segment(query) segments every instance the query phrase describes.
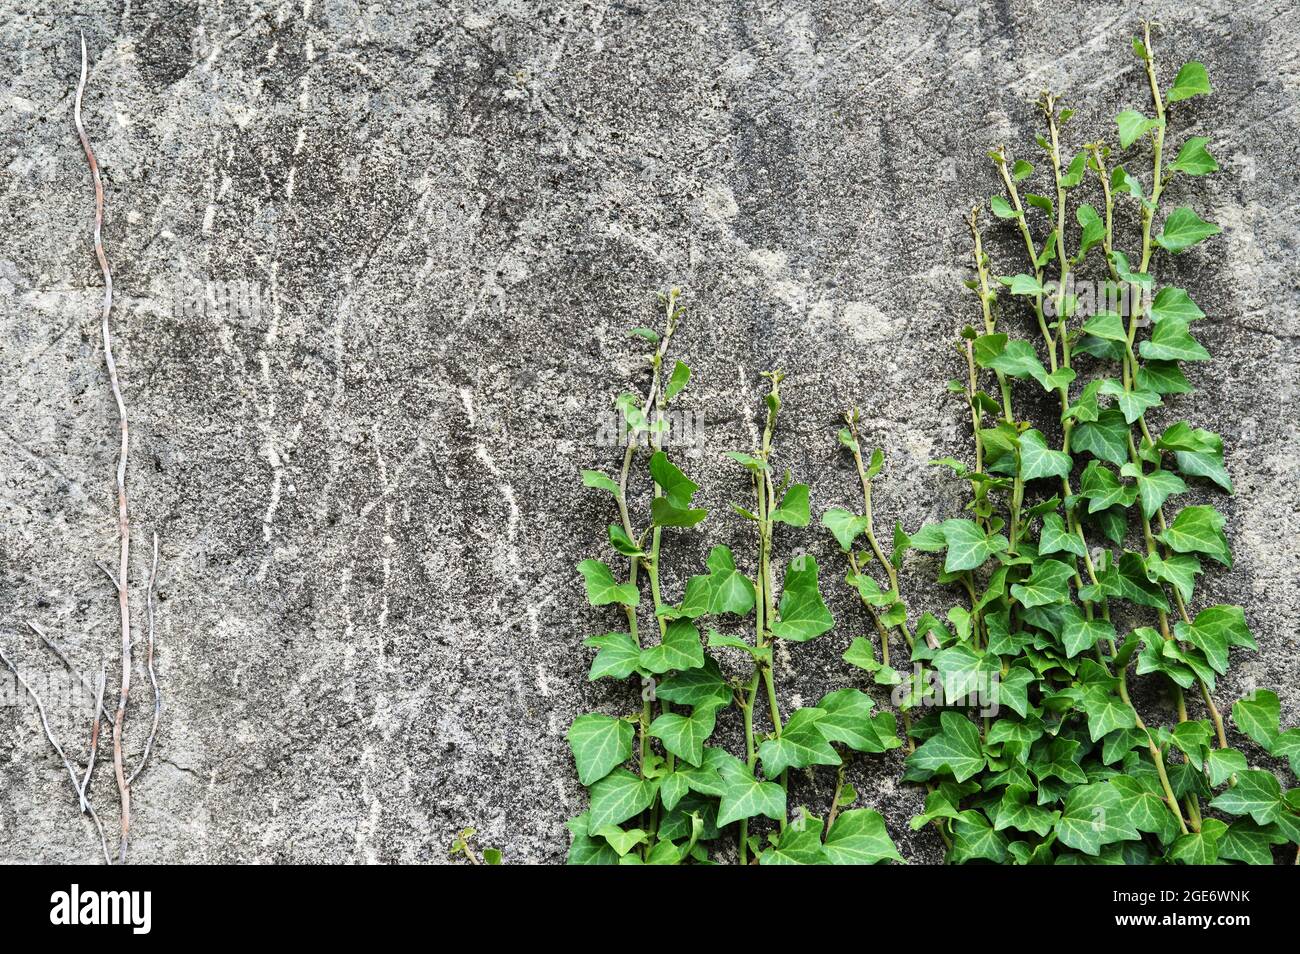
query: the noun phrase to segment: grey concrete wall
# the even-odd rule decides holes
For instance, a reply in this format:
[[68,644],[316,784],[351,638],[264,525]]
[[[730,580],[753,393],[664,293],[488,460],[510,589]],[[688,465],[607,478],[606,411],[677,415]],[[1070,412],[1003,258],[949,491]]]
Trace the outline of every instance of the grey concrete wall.
[[[90,2],[67,14],[48,4],[7,10],[0,32],[0,224],[0,644],[33,678],[59,670],[23,625],[32,618],[65,642],[84,671],[116,656],[114,593],[95,563],[114,558],[115,420],[97,336],[100,277],[89,247],[92,191],[70,118],[82,28],[93,52],[85,116],[108,180],[107,240],[118,287],[116,325],[134,434],[130,472],[139,607],[150,533],[162,534],[158,646],[166,706],[156,759],[136,787],[136,861],[439,861],[458,827],[472,823],[513,862],[560,861],[568,845],[563,820],[583,807],[563,733],[578,711],[633,709],[633,688],[588,685],[582,638],[614,621],[584,601],[574,562],[604,552],[605,501],[579,486],[578,469],[615,465],[598,427],[610,396],[645,382],[628,326],[657,323],[652,293],[673,282],[687,290],[677,352],[696,372],[683,406],[704,416],[711,449],[749,449],[755,437],[762,371],[778,364],[791,376],[778,451],[822,508],[853,502],[854,481],[833,443],[837,415],[850,402],[864,407],[867,437],[891,448],[877,511],[908,526],[956,512],[963,492],[924,462],[969,448],[962,409],[942,388],[960,365],[948,342],[973,315],[963,212],[997,188],[985,150],[1003,140],[1031,155],[1039,89],[1066,91],[1078,110],[1072,143],[1111,133],[1114,113],[1148,100],[1128,39],[1144,12],[1163,22],[1156,44],[1167,79],[1185,58],[1205,61],[1217,92],[1179,111],[1209,134],[1226,173],[1172,186],[1225,228],[1224,236],[1179,258],[1172,274],[1210,314],[1198,331],[1218,360],[1192,372],[1198,391],[1163,411],[1221,431],[1239,495],[1223,502],[1237,565],[1206,574],[1203,598],[1243,601],[1262,651],[1239,657],[1219,696],[1228,702],[1254,681],[1282,692],[1287,725],[1297,718],[1297,371],[1300,346],[1295,170],[1300,163],[1296,24],[1289,3],[771,2],[221,3]],[[0,706],[0,859],[95,861],[97,848],[28,706]],[[673,534],[664,574],[671,593],[716,542],[730,542],[751,566],[753,542],[726,509],[746,496],[745,479],[711,452],[685,459],[717,513],[702,533]],[[865,623],[834,584],[837,630],[780,658],[778,678],[787,705],[860,680],[837,657]],[[906,828],[920,794],[898,785],[898,754],[854,763],[862,804],[881,808],[909,860],[938,860],[938,840]],[[146,732],[149,695],[138,673],[128,747],[138,753]],[[914,608],[943,608],[923,566],[906,574]],[[785,533],[782,547],[805,547],[840,574],[821,531]],[[54,726],[74,751],[85,747],[82,716],[60,705]],[[995,268],[1021,271],[1012,235],[991,229]],[[796,778],[793,803],[824,804],[830,778]],[[111,817],[112,781],[101,767],[94,791]]]

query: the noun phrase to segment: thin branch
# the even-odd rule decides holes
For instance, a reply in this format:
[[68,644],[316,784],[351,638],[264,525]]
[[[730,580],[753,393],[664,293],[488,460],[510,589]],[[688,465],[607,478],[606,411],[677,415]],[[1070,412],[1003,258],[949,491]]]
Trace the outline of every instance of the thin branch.
[[52,733],[42,701],[38,695],[27,682],[13,663],[0,649],[0,660],[12,671],[16,678],[33,700],[37,708],[41,724],[47,739],[62,761],[81,802],[84,811],[89,813],[98,831],[106,863],[112,864],[109,853],[103,827],[97,814],[79,784],[76,771],[60,745]]
[[154,636],[155,626],[154,593],[159,557],[159,539],[157,533],[153,534],[153,557],[146,588],[147,598],[147,627],[148,635],[147,658],[147,670],[154,691],[155,705],[151,730],[139,765],[128,781],[128,786],[133,785],[136,779],[145,768],[158,730],[162,708],[161,692],[154,667]]
[[81,783],[79,791],[83,813],[87,811],[88,806],[87,795],[97,755],[101,724],[100,715],[106,682],[106,668],[102,662],[98,679],[96,700],[93,717],[89,757],[84,777]]
[[[76,669],[66,654],[42,628],[29,619],[26,624],[35,633],[66,667],[72,675],[78,678],[86,692],[93,697],[97,694],[87,678]],[[105,719],[111,723],[113,717],[102,704],[102,698],[98,709]]]
[[124,771],[122,737],[129,693],[131,670],[130,609],[128,590],[129,522],[125,479],[129,445],[127,410],[122,394],[112,347],[109,321],[112,305],[112,277],[102,240],[104,209],[104,190],[97,161],[81,119],[82,99],[88,75],[88,57],[85,36],[81,33],[81,71],[74,102],[74,119],[79,138],[86,155],[95,190],[95,220],[93,238],[95,253],[101,269],[105,285],[102,319],[102,333],[106,363],[113,395],[118,408],[121,440],[117,471],[118,517],[120,552],[117,582],[122,634],[122,659],[120,692],[113,728],[113,757],[121,804],[121,835],[118,860],[125,861],[130,828],[130,790]]

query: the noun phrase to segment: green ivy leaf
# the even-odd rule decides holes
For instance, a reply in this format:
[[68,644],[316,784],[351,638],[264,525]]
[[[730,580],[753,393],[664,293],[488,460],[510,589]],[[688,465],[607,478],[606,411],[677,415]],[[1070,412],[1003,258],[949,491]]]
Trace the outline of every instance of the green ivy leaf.
[[1034,276],[1022,273],[1011,277],[1003,277],[999,280],[1007,286],[1011,294],[1016,295],[1038,296],[1044,294],[1044,289],[1040,281]]
[[1129,425],[1121,411],[1114,409],[1108,409],[1100,412],[1096,421],[1088,421],[1078,425],[1074,430],[1071,443],[1075,450],[1087,452],[1102,460],[1121,466],[1128,460]]
[[903,861],[888,834],[883,817],[878,812],[867,809],[853,809],[840,813],[825,838],[824,851],[827,858],[834,865],[853,865],[876,864],[883,861]]
[[1006,199],[1000,196],[992,196],[989,201],[989,205],[991,210],[996,217],[1000,219],[1011,219],[1019,217],[1016,212]]
[[1112,471],[1097,460],[1092,460],[1081,474],[1079,495],[1089,500],[1088,513],[1094,513],[1118,505],[1128,507],[1135,501],[1138,492],[1135,486],[1122,484],[1118,476]]
[[583,483],[586,487],[605,490],[617,496],[621,493],[618,484],[606,475],[598,471],[592,470],[582,470],[582,477]]
[[1137,716],[1134,709],[1106,686],[1095,684],[1087,687],[1081,695],[1079,705],[1087,717],[1090,737],[1094,743],[1109,733],[1119,729],[1137,728]]
[[960,812],[953,826],[953,846],[947,861],[953,864],[960,864],[973,860],[986,860],[999,864],[1005,862],[1008,843],[1007,837],[994,829],[982,813],[974,810]]
[[1139,351],[1143,357],[1152,360],[1204,361],[1212,356],[1190,333],[1186,323],[1172,318],[1167,318],[1154,326],[1150,339],[1139,344]]
[[833,627],[834,620],[822,599],[818,587],[818,566],[814,557],[800,556],[791,561],[785,572],[782,595],[779,608],[780,619],[770,623],[770,631],[778,637],[794,642],[805,642],[823,634]]
[[1203,821],[1201,831],[1189,833],[1178,838],[1170,849],[1169,859],[1189,865],[1212,865],[1217,863],[1219,855],[1218,850],[1219,840],[1228,827],[1218,819],[1208,818]]
[[1155,239],[1156,243],[1171,253],[1177,254],[1207,238],[1221,232],[1220,227],[1203,220],[1189,207],[1180,207],[1166,218],[1162,232]]
[[1039,555],[1048,555],[1054,553],[1063,552],[1083,557],[1087,552],[1083,542],[1077,534],[1071,532],[1066,528],[1062,517],[1056,513],[1048,513],[1043,516],[1038,548]]
[[779,506],[770,512],[769,516],[772,521],[785,523],[790,526],[799,527],[806,527],[810,521],[809,500],[809,487],[804,484],[793,484],[786,492]]
[[1106,781],[1076,786],[1069,791],[1056,829],[1060,843],[1095,857],[1105,845],[1121,841],[1140,841],[1140,835],[1129,823],[1122,806],[1121,793]]
[[1224,517],[1211,506],[1196,505],[1183,508],[1166,531],[1159,534],[1159,539],[1178,553],[1204,553],[1227,567],[1233,566],[1230,551],[1223,531]]
[[1236,860],[1255,865],[1273,865],[1271,845],[1288,843],[1288,838],[1273,826],[1262,827],[1247,819],[1239,819],[1231,824],[1219,840],[1219,855],[1221,859]]
[[841,759],[820,730],[819,723],[825,714],[823,710],[815,708],[801,708],[793,713],[779,737],[765,741],[760,745],[758,754],[763,766],[765,777],[774,778],[789,767],[802,768],[812,765],[841,765]]
[[786,812],[786,794],[779,784],[768,781],[757,781],[744,763],[729,756],[719,769],[723,784],[723,790],[720,801],[717,823],[719,827],[761,814],[776,821],[784,821]]
[[628,633],[610,633],[602,635],[588,637],[583,644],[600,650],[591,666],[589,677],[589,682],[604,677],[620,679],[625,678],[637,669],[640,664],[640,648]]
[[1227,781],[1233,775],[1248,768],[1248,764],[1244,755],[1235,749],[1212,749],[1206,759],[1206,768],[1209,774],[1211,785],[1217,787]]
[[691,369],[679,359],[675,365],[665,389],[664,396],[665,404],[671,402],[675,396],[683,390],[691,378]]
[[1162,469],[1137,475],[1136,483],[1143,515],[1150,519],[1171,495],[1185,492],[1187,488],[1185,482],[1174,473]]
[[1104,223],[1095,208],[1089,204],[1081,204],[1076,211],[1076,219],[1081,229],[1080,245],[1077,260],[1082,261],[1090,249],[1104,241],[1106,232]]
[[591,803],[588,815],[588,829],[593,832],[619,824],[649,807],[653,802],[660,782],[656,779],[642,779],[626,769],[618,768],[592,785],[590,789]]
[[1228,662],[1228,646],[1233,645],[1257,648],[1245,620],[1243,611],[1239,606],[1227,605],[1217,605],[1201,610],[1190,625],[1179,621],[1174,628],[1177,637],[1202,650],[1209,665],[1221,674],[1226,674]]
[[999,534],[988,534],[971,520],[953,519],[943,522],[943,533],[947,548],[944,571],[950,573],[977,568],[983,565],[990,556],[1006,550],[1009,544],[1005,537]]
[[1177,171],[1194,176],[1202,175],[1218,171],[1219,167],[1216,161],[1204,147],[1209,140],[1205,137],[1190,137],[1182,146],[1176,159],[1169,166],[1170,171]]
[[1140,137],[1152,130],[1160,127],[1161,121],[1157,119],[1151,119],[1134,110],[1126,110],[1116,116],[1121,148],[1127,149]]
[[649,728],[650,735],[661,740],[666,750],[696,767],[702,766],[704,743],[715,728],[717,707],[712,705],[694,707],[690,715],[668,713],[661,715],[652,722]]
[[927,740],[905,759],[907,765],[931,774],[946,771],[952,774],[957,782],[963,782],[980,772],[985,767],[985,758],[982,750],[978,729],[963,715],[957,712],[945,711],[940,714],[941,731]]
[[1001,831],[1010,828],[1039,835],[1044,838],[1050,833],[1060,815],[1060,811],[1050,811],[1028,802],[1028,796],[1035,793],[1030,785],[1014,784],[1007,787],[1000,801],[996,803],[993,816],[994,830]]
[[611,544],[618,553],[627,556],[638,556],[642,554],[641,548],[632,540],[623,527],[619,524],[611,523],[608,527],[608,533]]
[[1049,449],[1042,434],[1034,429],[1029,429],[1020,435],[1021,479],[1028,480],[1046,477],[1067,477],[1072,469],[1072,460],[1069,454],[1061,451]]
[[830,531],[844,552],[850,552],[857,537],[867,530],[867,521],[865,515],[856,515],[842,508],[831,508],[824,513],[820,524]]
[[760,865],[823,865],[829,863],[823,848],[822,837],[823,824],[820,819],[812,817],[800,817],[788,826],[780,833],[776,844],[763,853],[759,860]]
[[1026,608],[1070,601],[1069,582],[1075,574],[1075,570],[1065,563],[1052,559],[1042,559],[1036,563],[1030,576],[1022,584],[1013,584],[1010,589],[1012,595]]
[[1280,702],[1278,696],[1269,689],[1257,689],[1252,694],[1237,701],[1233,706],[1231,712],[1232,721],[1237,728],[1266,750],[1271,751],[1279,734],[1280,712]]
[[1208,95],[1212,91],[1204,65],[1196,61],[1190,61],[1183,66],[1178,73],[1174,84],[1169,90],[1166,97],[1169,103],[1179,102],[1200,95]]
[[618,855],[605,839],[594,837],[589,833],[588,822],[588,813],[585,812],[565,823],[573,835],[566,861],[567,865],[608,865],[617,864],[619,859]]
[[700,486],[689,479],[674,465],[670,462],[663,451],[658,451],[651,457],[650,470],[653,478],[665,495],[652,500],[652,518],[655,526],[688,527],[693,526],[705,518],[707,511],[692,508],[692,499]]
[[1031,176],[1035,168],[1032,164],[1022,159],[1015,161],[1012,168],[1012,177],[1015,182],[1020,182]]
[[634,583],[618,583],[613,577],[610,568],[600,560],[588,559],[579,563],[576,568],[583,576],[588,600],[592,606],[601,606],[615,603],[636,607],[639,603],[639,591]]
[[604,777],[631,757],[633,736],[633,728],[630,722],[595,713],[577,717],[568,729],[567,737],[577,765],[579,779],[583,785],[589,786]]
[[673,670],[682,670],[698,668],[704,665],[704,654],[698,631],[693,621],[688,618],[680,618],[669,622],[660,644],[643,648],[640,657],[640,667],[650,673],[659,674]]
[[1189,554],[1173,554],[1163,559],[1157,552],[1148,555],[1145,561],[1149,577],[1153,581],[1170,584],[1176,588],[1186,603],[1191,601],[1195,584],[1195,577],[1202,572],[1200,561],[1196,556]]
[[1152,321],[1157,324],[1169,319],[1183,322],[1187,324],[1205,317],[1204,313],[1183,289],[1172,287],[1161,288],[1152,301],[1149,315]]
[[1189,393],[1193,390],[1175,361],[1146,361],[1139,367],[1136,380],[1139,389],[1151,391],[1164,395],[1169,394]]
[[1210,806],[1233,815],[1249,815],[1258,825],[1268,825],[1287,810],[1278,779],[1271,772],[1260,770],[1244,770],[1237,773],[1237,785],[1225,791],[1210,802]]

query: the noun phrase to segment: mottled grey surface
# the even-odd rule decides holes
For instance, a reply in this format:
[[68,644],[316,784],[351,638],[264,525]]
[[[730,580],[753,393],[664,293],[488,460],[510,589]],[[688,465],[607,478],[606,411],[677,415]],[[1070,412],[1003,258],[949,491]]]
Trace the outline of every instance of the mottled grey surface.
[[[1297,720],[1298,348],[1299,37],[1292,3],[859,2],[599,2],[189,4],[89,1],[72,16],[52,5],[9,8],[0,35],[4,109],[0,117],[0,467],[0,644],[33,677],[59,668],[23,626],[32,618],[63,640],[86,672],[115,657],[116,602],[96,562],[113,560],[115,425],[96,324],[101,281],[90,250],[91,189],[70,117],[81,27],[93,52],[85,118],[108,180],[107,242],[119,292],[115,323],[134,433],[130,472],[138,585],[150,532],[163,536],[158,639],[166,708],[156,759],[136,787],[135,861],[439,861],[457,828],[472,823],[512,861],[560,861],[568,845],[563,820],[583,807],[563,733],[580,710],[631,711],[635,688],[588,684],[583,636],[615,627],[616,614],[587,606],[572,567],[606,551],[607,498],[579,486],[579,468],[616,466],[598,432],[610,396],[647,382],[629,326],[657,323],[653,292],[677,282],[690,309],[675,349],[696,371],[682,406],[705,416],[709,447],[747,449],[755,442],[761,371],[778,364],[790,374],[779,456],[813,488],[815,510],[854,503],[854,477],[834,447],[836,418],[847,403],[865,408],[867,438],[891,448],[877,508],[883,523],[953,515],[964,492],[925,461],[969,450],[964,411],[942,386],[961,367],[949,341],[974,316],[963,211],[997,188],[985,150],[1004,139],[1032,158],[1037,90],[1066,90],[1078,108],[1069,145],[1111,133],[1114,113],[1150,102],[1127,40],[1143,12],[1155,15],[1166,83],[1184,58],[1205,61],[1217,92],[1176,109],[1172,138],[1207,131],[1225,174],[1172,184],[1170,202],[1192,201],[1226,233],[1163,268],[1210,313],[1197,330],[1219,360],[1192,373],[1199,392],[1158,413],[1221,430],[1239,495],[1223,502],[1238,560],[1232,572],[1210,571],[1199,600],[1241,599],[1262,651],[1240,656],[1218,695],[1226,703],[1255,681],[1283,694],[1285,723]],[[98,850],[29,706],[0,707],[0,859],[94,861]],[[862,679],[837,658],[865,622],[835,583],[842,565],[820,531],[781,530],[780,548],[805,547],[829,567],[838,629],[779,658],[778,681],[787,706]],[[726,506],[746,499],[746,480],[712,451],[685,461],[716,513],[704,532],[671,533],[664,575],[672,595],[714,542],[730,542],[752,567],[753,540]],[[855,762],[861,804],[880,808],[909,860],[938,860],[937,838],[906,826],[922,797],[897,783],[900,755]],[[913,610],[944,608],[921,560],[906,571]],[[148,690],[138,674],[129,735],[133,754],[146,736]],[[989,232],[998,271],[1023,270],[1005,225]],[[59,706],[54,726],[74,752],[84,748],[85,721]],[[795,778],[794,803],[824,804],[831,778]],[[110,773],[101,765],[94,792],[108,818],[115,812]]]

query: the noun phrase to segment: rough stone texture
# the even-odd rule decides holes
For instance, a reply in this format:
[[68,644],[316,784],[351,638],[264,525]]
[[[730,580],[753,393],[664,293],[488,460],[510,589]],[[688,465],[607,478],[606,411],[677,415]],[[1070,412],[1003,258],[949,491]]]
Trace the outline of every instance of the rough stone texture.
[[[1037,90],[1067,90],[1078,109],[1070,143],[1110,134],[1114,113],[1149,101],[1128,42],[1137,15],[1128,3],[809,0],[591,3],[92,3],[74,16],[31,6],[7,14],[2,43],[0,297],[2,646],[33,676],[59,672],[23,624],[33,618],[63,640],[85,672],[115,658],[116,602],[96,563],[114,558],[115,422],[97,332],[101,280],[90,250],[91,185],[70,119],[81,27],[94,61],[84,112],[108,181],[107,242],[119,292],[115,321],[134,431],[130,470],[138,608],[150,532],[163,537],[157,637],[166,708],[156,759],[136,787],[135,861],[440,861],[456,828],[472,823],[512,861],[561,861],[568,842],[563,820],[583,807],[563,733],[578,711],[634,709],[633,687],[588,684],[582,637],[614,627],[615,614],[586,606],[573,564],[606,551],[607,498],[579,486],[579,468],[616,466],[599,433],[610,396],[647,381],[628,327],[657,323],[653,292],[677,282],[691,310],[675,349],[696,371],[682,406],[705,415],[709,452],[686,459],[715,512],[704,533],[672,533],[664,574],[673,594],[714,542],[730,542],[751,566],[753,541],[726,505],[746,499],[745,479],[714,452],[755,443],[762,370],[779,365],[790,374],[779,454],[813,488],[815,510],[854,501],[854,480],[833,439],[840,410],[861,404],[868,438],[891,448],[877,512],[908,527],[957,512],[964,492],[925,462],[970,448],[962,408],[942,388],[960,367],[949,341],[974,316],[963,211],[997,189],[985,150],[1003,140],[1032,158]],[[1254,682],[1280,691],[1287,725],[1297,720],[1297,374],[1300,333],[1294,171],[1300,163],[1296,21],[1279,2],[1151,5],[1167,81],[1183,58],[1205,61],[1217,93],[1178,109],[1175,126],[1210,132],[1226,174],[1172,185],[1171,203],[1187,199],[1226,228],[1224,236],[1162,267],[1210,313],[1197,329],[1218,359],[1158,421],[1182,417],[1223,432],[1238,496],[1223,501],[1238,562],[1207,574],[1201,599],[1242,599],[1262,652],[1240,656],[1218,695],[1225,705]],[[0,706],[0,859],[94,861],[98,850],[29,706]],[[835,582],[842,564],[821,531],[788,531],[779,545],[807,548],[827,567],[839,628],[780,657],[779,685],[787,706],[861,679],[838,656],[865,623]],[[938,861],[938,839],[906,825],[922,800],[893,756],[856,762],[860,804],[879,807],[909,860]],[[921,560],[906,572],[913,609],[944,607]],[[58,705],[54,725],[73,752],[84,746],[85,714]],[[146,681],[137,672],[129,742],[139,752],[150,708]],[[990,226],[998,270],[1023,270],[1008,228]],[[796,778],[794,803],[825,804],[830,777]],[[115,809],[110,772],[101,765],[94,792],[110,823]]]

